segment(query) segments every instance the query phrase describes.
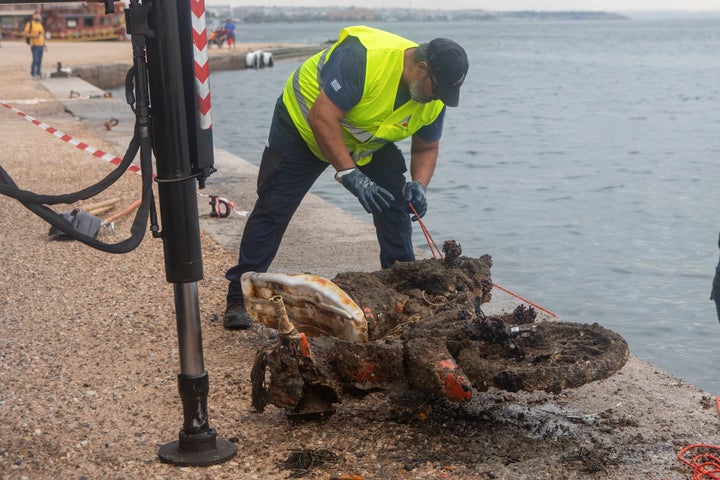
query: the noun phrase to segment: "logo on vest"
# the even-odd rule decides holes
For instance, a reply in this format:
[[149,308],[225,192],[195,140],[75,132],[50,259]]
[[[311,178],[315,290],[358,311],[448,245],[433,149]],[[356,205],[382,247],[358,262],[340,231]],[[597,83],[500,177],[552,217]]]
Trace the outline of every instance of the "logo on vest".
[[407,129],[409,125],[409,122],[411,118],[411,116],[408,116],[396,123],[397,126],[403,128],[403,129]]

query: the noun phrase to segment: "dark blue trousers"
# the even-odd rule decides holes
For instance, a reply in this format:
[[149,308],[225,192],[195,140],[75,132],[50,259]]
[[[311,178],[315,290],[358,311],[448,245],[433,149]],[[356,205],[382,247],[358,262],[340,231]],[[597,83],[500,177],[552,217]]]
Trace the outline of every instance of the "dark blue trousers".
[[[228,300],[242,298],[240,279],[242,274],[250,271],[266,272],[278,251],[282,238],[291,219],[303,198],[320,175],[330,165],[315,156],[306,145],[293,124],[280,98],[276,105],[267,145],[262,158],[257,183],[258,198],[245,226],[239,250],[238,264],[227,271],[226,277],[230,282],[227,296]],[[396,199],[388,210],[372,216],[380,248],[381,268],[389,268],[397,261],[411,261],[415,260],[412,242],[412,229],[406,203],[402,198],[402,189],[406,181],[404,174],[407,170],[402,152],[393,144],[389,144],[373,154],[373,160],[367,165],[359,168],[371,179],[394,195]],[[356,252],[359,256],[365,252]]]
[[32,61],[31,68],[31,76],[41,76],[42,74],[41,68],[43,55],[44,51],[44,46],[31,46]]

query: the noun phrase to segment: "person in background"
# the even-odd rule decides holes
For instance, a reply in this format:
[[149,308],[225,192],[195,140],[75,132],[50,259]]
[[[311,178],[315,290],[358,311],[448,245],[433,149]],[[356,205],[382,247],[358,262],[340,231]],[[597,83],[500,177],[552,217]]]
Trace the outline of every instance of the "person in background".
[[[239,250],[238,263],[226,272],[229,283],[223,326],[229,329],[245,329],[253,324],[244,306],[240,280],[243,273],[267,271],[277,252],[286,228],[302,199],[322,172],[330,165],[336,170],[335,179],[357,198],[365,210],[372,215],[380,248],[380,267],[389,268],[397,261],[415,260],[412,242],[411,205],[417,213],[413,221],[427,213],[426,189],[435,170],[446,107],[458,106],[460,89],[468,70],[468,58],[463,48],[452,40],[440,37],[421,45],[391,33],[363,26],[342,29],[335,44],[305,61],[288,79],[283,93],[277,101],[257,180],[258,198],[245,226]],[[407,170],[405,159],[396,142],[412,136],[410,156],[410,181],[404,175]]]
[[235,25],[232,19],[228,18],[225,25],[226,36],[229,48],[235,48]]
[[[716,311],[719,322],[720,320],[720,259],[716,267],[715,275],[713,279],[710,300],[714,300],[716,307]],[[720,238],[719,236],[718,245],[720,249]]]
[[42,62],[43,54],[47,49],[45,30],[42,24],[42,20],[40,12],[34,12],[31,21],[27,23],[24,29],[24,36],[29,40],[29,44],[31,48],[32,59],[31,70],[31,77],[34,79],[42,79]]

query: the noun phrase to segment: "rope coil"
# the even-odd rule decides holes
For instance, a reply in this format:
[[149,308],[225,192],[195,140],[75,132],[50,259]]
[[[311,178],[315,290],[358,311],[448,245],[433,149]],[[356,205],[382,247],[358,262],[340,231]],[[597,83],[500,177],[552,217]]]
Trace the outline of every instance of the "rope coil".
[[[682,449],[678,454],[678,460],[692,468],[692,480],[715,480],[720,479],[720,446],[716,446],[707,444],[693,444]],[[689,452],[695,450],[701,450],[701,452],[693,454]]]

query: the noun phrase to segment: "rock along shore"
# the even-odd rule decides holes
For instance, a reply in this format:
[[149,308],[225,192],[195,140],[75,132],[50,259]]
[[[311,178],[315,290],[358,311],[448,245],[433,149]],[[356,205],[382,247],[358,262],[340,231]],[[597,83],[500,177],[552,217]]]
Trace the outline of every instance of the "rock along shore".
[[[267,332],[260,328],[245,332],[225,332],[221,324],[226,284],[223,273],[234,261],[245,218],[235,213],[224,219],[210,218],[208,198],[198,195],[205,278],[198,283],[206,369],[210,376],[210,422],[221,437],[237,443],[238,455],[228,463],[205,468],[175,467],[158,462],[158,447],[176,439],[183,419],[175,378],[179,370],[172,287],[165,282],[162,243],[148,235],[139,248],[126,255],[107,255],[74,242],[50,241],[47,226],[16,201],[0,196],[1,259],[0,296],[0,479],[145,478],[281,479],[290,476],[283,463],[294,449],[330,450],[336,458],[312,466],[302,478],[328,479],[350,474],[366,479],[686,479],[690,472],[675,456],[686,444],[720,444],[720,419],[711,395],[635,357],[614,377],[556,394],[543,393],[475,392],[472,402],[461,407],[437,401],[424,410],[429,416],[406,416],[380,391],[359,399],[346,398],[334,416],[322,423],[290,423],[283,412],[273,408],[257,415],[250,408],[250,366]],[[122,156],[128,138],[128,108],[117,99],[97,97],[86,83],[62,84],[50,79],[40,82],[29,79],[30,52],[24,43],[4,41],[0,54],[0,100],[93,147]],[[331,278],[338,272],[377,270],[377,250],[372,226],[310,195],[292,222],[273,269],[282,272],[312,272]],[[2,107],[0,127],[5,152],[1,164],[22,188],[45,193],[63,193],[80,189],[107,174],[110,166]],[[220,149],[215,155],[217,169],[202,194],[227,196],[241,213],[253,207],[256,167]],[[44,63],[47,74],[58,61],[69,67],[129,62],[130,43],[50,44]],[[57,207],[58,212],[117,197],[124,207],[139,196],[140,176],[128,174],[106,192],[78,205]],[[115,242],[127,237],[130,217],[101,234],[106,241]],[[491,308],[506,312],[518,304],[516,299],[495,291]],[[103,125],[111,115],[118,115],[120,124],[107,131]],[[225,51],[210,52],[212,58],[230,54]],[[71,99],[67,89],[83,93]],[[270,46],[242,46],[251,50]]]

